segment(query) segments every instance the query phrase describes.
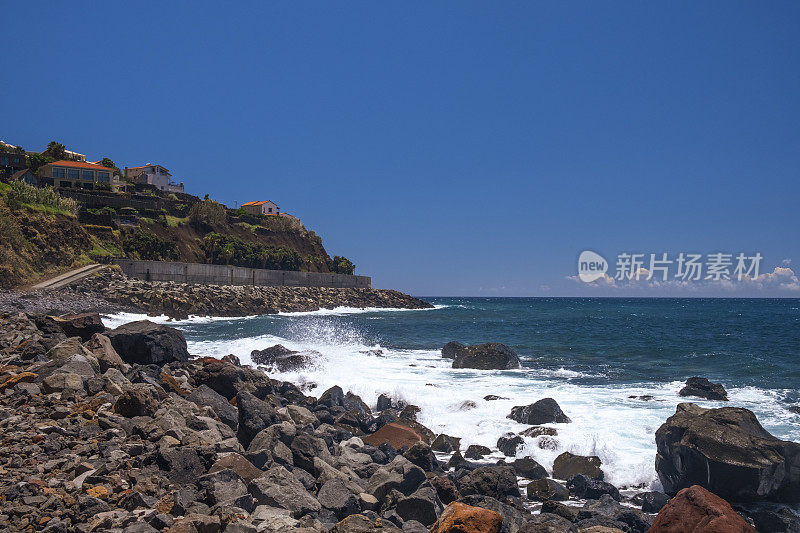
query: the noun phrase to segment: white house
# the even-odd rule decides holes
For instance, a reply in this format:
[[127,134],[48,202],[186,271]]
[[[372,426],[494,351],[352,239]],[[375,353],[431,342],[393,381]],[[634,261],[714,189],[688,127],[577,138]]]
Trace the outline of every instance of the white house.
[[160,165],[147,163],[147,165],[136,167],[124,167],[124,177],[129,180],[135,183],[148,184],[152,185],[163,191],[172,192],[184,192],[184,184],[172,181],[172,176],[166,168]]
[[245,209],[248,212],[255,215],[279,215],[280,211],[278,206],[273,202],[268,200],[266,201],[253,201],[242,204],[241,208]]

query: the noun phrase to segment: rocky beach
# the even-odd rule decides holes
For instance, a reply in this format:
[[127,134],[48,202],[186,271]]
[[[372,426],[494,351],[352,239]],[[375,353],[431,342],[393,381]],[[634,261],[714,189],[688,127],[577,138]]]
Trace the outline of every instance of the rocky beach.
[[[181,330],[144,320],[107,328],[98,313],[52,316],[27,312],[0,315],[0,473],[0,528],[11,531],[230,532],[284,531],[557,532],[797,531],[800,523],[792,508],[800,499],[800,445],[771,436],[749,410],[736,407],[703,408],[689,401],[728,394],[720,384],[693,377],[680,392],[686,401],[657,429],[652,454],[664,492],[608,483],[601,457],[562,452],[546,467],[522,452],[525,441],[534,437],[540,447],[553,443],[563,429],[577,423],[551,397],[512,407],[506,416],[527,429],[497,436],[496,446],[463,445],[470,435],[447,435],[420,422],[418,405],[390,394],[361,398],[344,383],[323,390],[314,382],[295,383],[275,378],[274,373],[303,369],[320,355],[273,345],[250,354],[254,365],[244,364],[233,354],[193,357]],[[498,343],[471,345],[450,342],[440,354],[453,368],[485,370],[518,368],[520,362],[513,349]],[[503,401],[487,395],[483,403]]]
[[395,290],[351,288],[247,286],[186,284],[171,282],[150,282],[127,277],[116,267],[110,267],[79,282],[57,290],[28,292],[0,291],[0,310],[12,310],[40,313],[61,313],[91,311],[105,313],[124,311],[145,313],[153,316],[162,315],[175,319],[186,318],[190,316],[209,316],[236,317],[291,312],[304,312],[341,307],[369,308],[423,309],[433,307],[426,302]]

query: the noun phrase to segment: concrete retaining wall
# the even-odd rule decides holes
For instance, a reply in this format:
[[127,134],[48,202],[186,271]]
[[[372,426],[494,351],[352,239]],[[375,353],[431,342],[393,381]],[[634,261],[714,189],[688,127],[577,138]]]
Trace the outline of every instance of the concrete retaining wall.
[[220,265],[116,259],[112,263],[119,265],[128,277],[152,281],[171,281],[183,283],[233,285],[286,286],[311,287],[371,288],[371,278],[367,276],[258,269]]

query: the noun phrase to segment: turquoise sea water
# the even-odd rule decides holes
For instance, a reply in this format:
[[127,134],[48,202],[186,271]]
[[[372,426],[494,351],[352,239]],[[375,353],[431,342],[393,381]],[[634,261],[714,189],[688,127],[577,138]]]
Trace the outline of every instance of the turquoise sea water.
[[[192,319],[173,324],[184,331],[192,353],[219,357],[232,352],[248,363],[250,351],[280,343],[294,349],[312,349],[321,353],[315,367],[279,376],[312,387],[310,395],[336,384],[356,392],[373,405],[379,393],[388,393],[421,406],[421,420],[432,429],[464,438],[463,442],[494,446],[499,436],[508,431],[520,431],[525,427],[506,418],[510,408],[548,396],[555,398],[574,422],[559,425],[554,449],[545,448],[540,438],[527,440],[519,455],[532,455],[548,468],[561,451],[600,455],[608,479],[617,484],[658,485],[653,466],[655,451],[653,433],[683,399],[677,394],[686,378],[697,375],[721,382],[729,391],[731,402],[694,401],[708,407],[731,405],[752,409],[765,427],[779,437],[800,441],[800,417],[786,408],[800,401],[800,299],[584,299],[562,298],[425,298],[437,308],[417,311],[342,309],[236,319]],[[523,362],[523,369],[507,371],[454,370],[440,355],[439,349],[451,339],[465,343],[502,342],[516,350]],[[497,401],[482,400],[488,393],[508,398]],[[135,318],[128,315],[109,318],[112,323]],[[650,402],[629,397],[643,395],[654,396]]]

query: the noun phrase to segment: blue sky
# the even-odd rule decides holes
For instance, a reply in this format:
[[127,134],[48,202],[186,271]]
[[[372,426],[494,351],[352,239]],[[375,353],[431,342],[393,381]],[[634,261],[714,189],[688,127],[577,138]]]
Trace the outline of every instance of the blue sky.
[[[54,138],[93,159],[108,155],[123,167],[158,161],[186,183],[187,191],[230,204],[269,198],[322,235],[327,251],[352,258],[359,273],[373,275],[373,285],[424,295],[507,295],[695,294],[800,296],[800,179],[800,5],[796,2],[348,2],[260,3],[177,2],[16,2],[5,5],[4,39],[0,139],[37,150]],[[618,253],[762,253],[762,270],[780,277],[735,287],[606,283],[592,288],[574,280],[579,252],[592,249],[613,262]]]

